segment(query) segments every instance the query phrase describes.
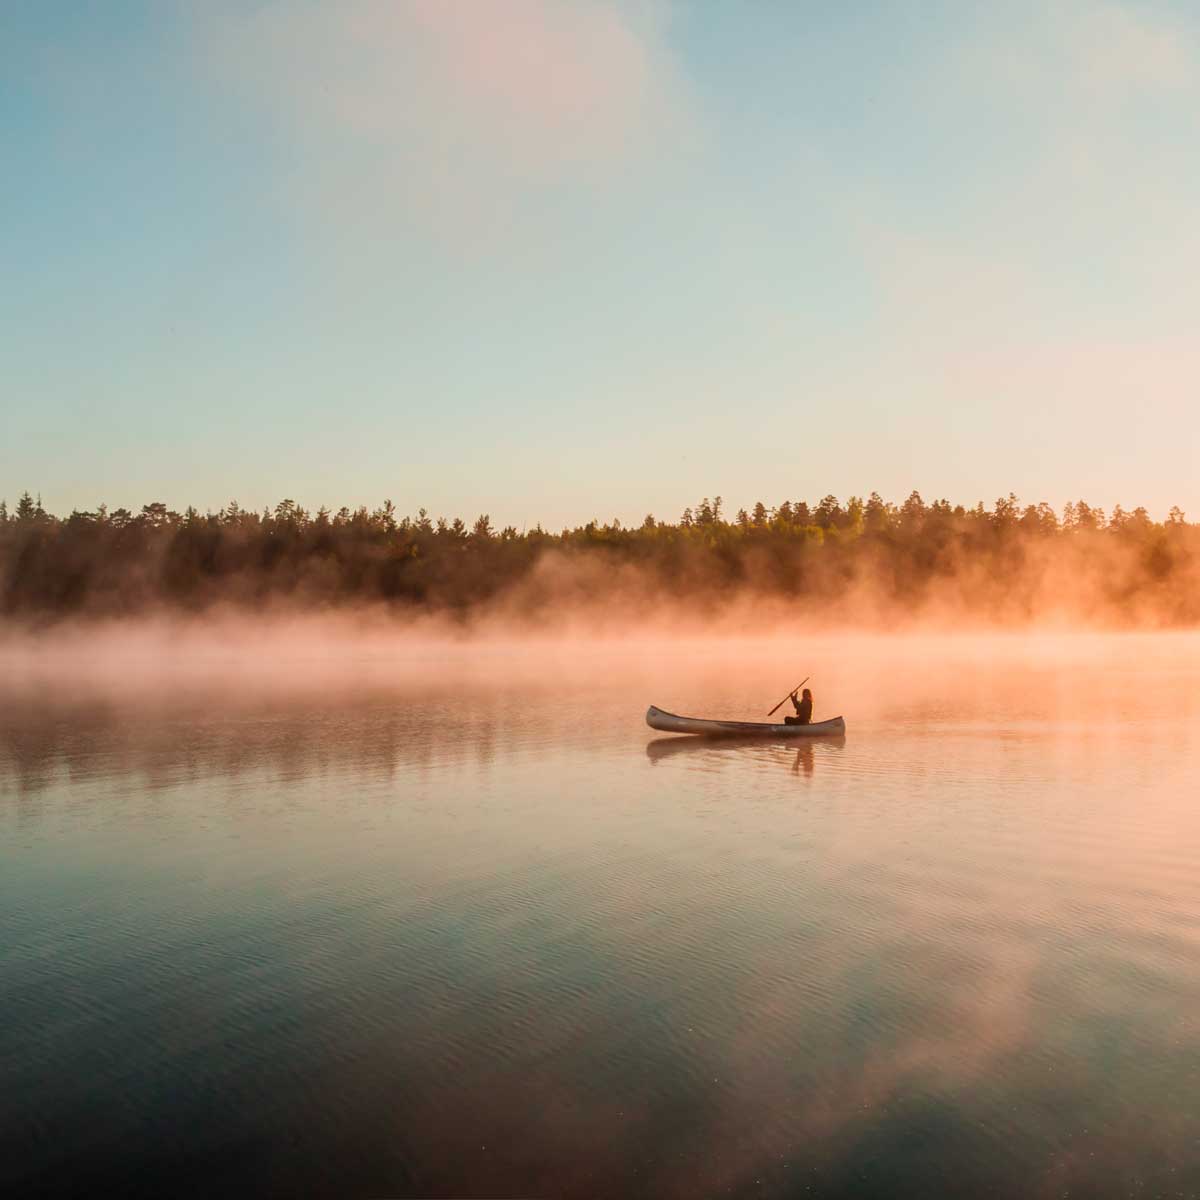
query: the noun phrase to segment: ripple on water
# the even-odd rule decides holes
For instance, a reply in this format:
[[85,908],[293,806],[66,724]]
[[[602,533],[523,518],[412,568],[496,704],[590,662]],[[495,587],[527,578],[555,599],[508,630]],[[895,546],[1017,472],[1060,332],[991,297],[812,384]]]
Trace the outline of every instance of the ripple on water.
[[[3,1179],[52,1190],[82,1171],[112,1189],[212,1193],[233,1177],[252,1190],[340,1194],[798,1194],[1079,1193],[1200,1188],[1189,1116],[1200,1097],[1200,848],[1193,811],[1200,777],[1193,670],[1139,678],[1120,729],[1104,734],[1071,714],[1072,682],[1008,692],[1008,661],[973,663],[971,688],[933,703],[916,694],[881,709],[875,690],[836,698],[850,722],[846,739],[803,744],[659,739],[643,726],[644,686],[599,685],[581,725],[567,696],[532,692],[480,719],[443,697],[377,696],[361,708],[273,705],[266,709],[0,718],[0,1058]],[[680,706],[713,712],[753,711],[713,678]],[[1096,675],[1077,686],[1091,704]]]

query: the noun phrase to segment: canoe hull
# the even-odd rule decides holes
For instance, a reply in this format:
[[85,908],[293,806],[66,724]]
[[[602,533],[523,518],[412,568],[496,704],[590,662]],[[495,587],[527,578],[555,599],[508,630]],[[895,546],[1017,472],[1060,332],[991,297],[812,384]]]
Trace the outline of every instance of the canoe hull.
[[845,720],[840,716],[825,721],[803,725],[721,721],[679,716],[664,711],[651,705],[646,714],[646,723],[650,728],[664,732],[713,736],[814,737],[845,735]]

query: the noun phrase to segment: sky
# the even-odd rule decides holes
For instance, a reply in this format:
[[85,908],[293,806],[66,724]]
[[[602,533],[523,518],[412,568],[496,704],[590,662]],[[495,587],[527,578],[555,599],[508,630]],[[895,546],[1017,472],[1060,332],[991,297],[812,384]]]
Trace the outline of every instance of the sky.
[[719,493],[729,507],[872,492],[900,502],[912,490],[969,504],[1014,492],[1024,501],[1200,509],[1200,5],[1162,2],[692,3],[529,0],[1,0],[0,5],[0,497],[38,491],[53,512],[165,501],[171,506],[381,504],[523,525],[677,517],[685,506]]

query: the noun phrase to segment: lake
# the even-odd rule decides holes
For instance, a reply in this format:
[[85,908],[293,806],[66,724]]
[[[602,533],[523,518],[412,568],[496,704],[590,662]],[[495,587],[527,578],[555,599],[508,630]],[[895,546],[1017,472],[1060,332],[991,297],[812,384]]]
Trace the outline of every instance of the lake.
[[[9,657],[0,695],[0,1183],[12,1193],[403,1196],[1198,1195],[1200,1178],[1200,638],[1190,635],[843,636],[424,642],[398,634],[346,645],[173,643]],[[808,672],[819,718],[844,714],[848,736],[835,742],[725,744],[659,736],[643,724],[648,704],[690,715],[756,719]]]

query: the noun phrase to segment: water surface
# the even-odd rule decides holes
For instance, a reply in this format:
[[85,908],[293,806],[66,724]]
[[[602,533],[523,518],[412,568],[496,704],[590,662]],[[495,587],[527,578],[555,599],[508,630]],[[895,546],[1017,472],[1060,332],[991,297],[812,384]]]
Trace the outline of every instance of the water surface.
[[[508,645],[431,658],[401,644],[390,661],[348,662],[336,677],[293,669],[281,684],[265,662],[256,687],[162,669],[135,683],[90,672],[79,685],[19,673],[0,699],[0,1182],[27,1192],[409,1196],[628,1195],[1188,1195],[1200,1193],[1200,895],[1200,639],[1160,637],[867,639],[533,649]],[[802,745],[664,739],[642,723],[648,703],[694,715],[758,718],[807,669],[814,670],[818,716],[846,715],[846,739]]]

